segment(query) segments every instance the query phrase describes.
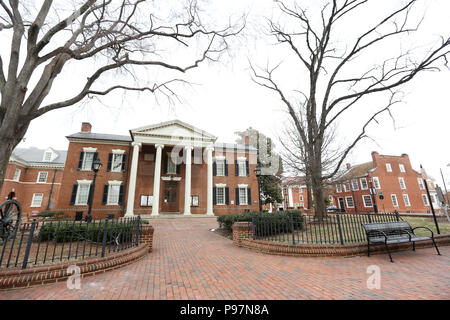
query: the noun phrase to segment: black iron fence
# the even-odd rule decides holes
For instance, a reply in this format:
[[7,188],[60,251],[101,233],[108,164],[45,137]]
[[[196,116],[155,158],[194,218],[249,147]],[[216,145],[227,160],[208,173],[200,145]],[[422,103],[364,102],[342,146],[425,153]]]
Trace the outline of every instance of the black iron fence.
[[321,220],[316,219],[314,216],[301,215],[301,216],[289,214],[282,217],[277,217],[263,216],[256,214],[252,214],[252,223],[248,230],[248,238],[292,244],[342,244],[366,242],[366,234],[362,226],[363,223],[371,223],[400,221],[401,219],[398,213],[389,213],[345,214],[338,213],[329,215]]
[[34,221],[22,224],[9,239],[0,243],[0,268],[19,268],[24,269],[31,266],[36,266],[65,261],[79,260],[91,257],[105,257],[108,253],[115,252],[139,245],[139,238],[141,231],[141,221],[139,216],[130,218],[108,219],[90,222],[78,221]]

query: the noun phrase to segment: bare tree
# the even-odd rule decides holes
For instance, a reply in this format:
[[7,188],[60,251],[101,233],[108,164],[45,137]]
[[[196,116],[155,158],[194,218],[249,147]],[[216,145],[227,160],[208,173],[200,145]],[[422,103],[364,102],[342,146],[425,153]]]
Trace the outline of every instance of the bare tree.
[[[216,61],[228,47],[227,39],[239,33],[245,25],[245,19],[219,27],[208,26],[201,18],[196,0],[187,1],[181,10],[166,18],[160,18],[154,1],[134,0],[93,0],[61,1],[43,0],[38,8],[33,9],[31,2],[14,0],[6,1],[0,0],[0,37],[9,39],[9,61],[0,55],[0,190],[2,186],[8,161],[13,150],[24,136],[31,121],[51,111],[74,105],[86,98],[96,96],[102,96],[116,90],[147,91],[153,93],[159,92],[169,97],[176,96],[173,85],[184,80],[173,76],[158,83],[146,84],[135,76],[133,67],[148,67],[150,72],[156,73],[155,68],[166,70],[170,74],[177,73],[182,74],[206,61]],[[64,100],[48,103],[50,91],[69,62],[72,69],[77,65],[86,73],[86,81],[81,83],[81,89]],[[117,71],[134,76],[136,85],[123,81],[119,76],[111,86],[104,78]],[[196,56],[187,62],[177,60],[163,52],[168,46],[181,57],[180,52],[186,51],[187,58],[193,56],[192,51],[196,50]],[[61,19],[61,7],[67,14]],[[86,62],[91,62],[93,68],[86,68]],[[76,88],[76,83],[70,86]]]
[[[352,30],[362,30],[359,35],[345,43],[334,40],[340,36],[336,31],[342,22],[358,15],[362,9],[372,2],[368,0],[331,0],[318,12],[310,13],[296,3],[288,5],[286,1],[276,1],[282,17],[283,25],[269,18],[270,34],[275,37],[278,43],[285,45],[305,72],[305,87],[295,90],[303,96],[305,118],[303,123],[295,108],[295,102],[290,99],[290,93],[281,86],[281,79],[274,78],[279,65],[273,68],[257,69],[251,65],[253,80],[260,85],[275,92],[281,99],[293,122],[304,147],[310,174],[316,212],[316,216],[320,219],[326,215],[324,205],[323,182],[336,174],[347,156],[357,143],[367,136],[366,131],[369,125],[376,120],[379,115],[386,112],[390,113],[390,108],[399,101],[400,88],[424,71],[438,70],[438,64],[443,61],[446,65],[450,38],[443,38],[423,55],[411,49],[400,53],[393,58],[385,59],[377,51],[390,44],[394,40],[398,41],[417,32],[421,21],[411,23],[411,10],[417,0],[409,0],[402,6],[387,14],[371,27],[367,28],[357,24]],[[355,108],[366,108],[368,116],[357,133],[343,150],[333,170],[324,173],[322,153],[327,131],[344,116],[351,116]],[[362,103],[363,97],[374,99],[376,95],[385,93],[389,101],[374,112],[370,111],[368,102]],[[373,58],[380,60],[377,64],[361,65],[368,57]],[[296,66],[289,65],[292,71]]]

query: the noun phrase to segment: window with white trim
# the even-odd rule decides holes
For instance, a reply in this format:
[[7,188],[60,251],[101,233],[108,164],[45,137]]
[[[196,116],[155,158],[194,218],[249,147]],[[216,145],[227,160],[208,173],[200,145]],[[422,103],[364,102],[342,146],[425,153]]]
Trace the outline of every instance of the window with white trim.
[[247,188],[239,188],[239,204],[243,205],[247,205],[248,203]]
[[299,197],[299,201],[302,201],[300,202],[304,201],[303,198],[304,200],[303,195],[300,195]]
[[342,185],[340,184],[336,184],[336,191],[337,193],[341,193],[342,191]]
[[116,184],[109,184],[108,191],[107,205],[118,205],[119,199],[120,189],[120,185]]
[[425,206],[429,206],[429,203],[427,195],[423,194],[422,195],[423,202]]
[[21,171],[20,169],[16,169],[14,174],[13,179],[15,181],[19,181],[20,176],[21,172]]
[[48,172],[39,172],[38,175],[37,179],[37,183],[45,183],[47,182]]
[[405,206],[410,206],[410,202],[408,194],[403,194],[403,198]]
[[175,163],[172,159],[171,155],[169,152],[167,159],[167,174],[174,174],[178,173],[176,171],[177,167]]
[[123,153],[113,153],[112,156],[111,168],[111,172],[120,172],[122,171]]
[[375,188],[375,189],[379,189],[381,188],[380,183],[378,177],[373,177],[373,184]]
[[399,180],[400,188],[402,189],[406,189],[405,181],[404,181],[403,177],[399,177],[398,180]]
[[41,193],[34,193],[32,199],[32,201],[30,207],[41,207],[43,198],[43,194]]
[[216,160],[216,175],[219,176],[225,176],[225,160]]
[[343,184],[344,186],[344,191],[346,192],[350,191],[350,184],[348,181]]
[[360,178],[361,189],[363,190],[367,190],[368,189],[368,185],[367,180],[366,178]]
[[50,162],[52,158],[53,153],[50,151],[46,151],[44,154],[43,161],[46,162]]
[[75,204],[78,205],[87,205],[89,196],[90,184],[91,183],[79,183],[78,185],[76,199]]
[[400,172],[405,173],[406,171],[405,170],[405,166],[403,164],[399,164],[399,166]]
[[225,193],[225,187],[216,187],[216,204],[219,205],[224,205],[226,204]]
[[421,178],[416,179],[418,180],[419,189],[422,190],[424,190],[425,189],[423,179]]
[[387,172],[392,172],[392,168],[390,163],[386,163],[386,168]]
[[395,194],[391,194],[392,203],[394,207],[398,207],[398,200],[396,195]]
[[246,160],[238,160],[239,177],[240,176],[247,176],[246,167]]
[[353,197],[349,196],[348,196],[344,199],[346,199],[346,202],[347,208],[354,208],[354,204]]
[[363,199],[364,207],[373,207],[372,197],[369,195],[362,195]]
[[88,171],[92,170],[92,166],[94,159],[95,152],[84,152],[83,160],[81,169],[84,170]]
[[352,185],[352,190],[355,191],[359,190],[358,180],[356,179],[354,179],[351,181]]

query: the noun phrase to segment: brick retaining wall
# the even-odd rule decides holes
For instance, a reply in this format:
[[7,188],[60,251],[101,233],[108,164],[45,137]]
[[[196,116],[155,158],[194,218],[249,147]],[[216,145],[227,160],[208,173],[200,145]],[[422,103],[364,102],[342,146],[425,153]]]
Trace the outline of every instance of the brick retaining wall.
[[[292,245],[270,241],[252,240],[252,230],[250,222],[235,222],[233,225],[233,242],[236,246],[243,247],[259,252],[277,255],[317,257],[318,256],[354,256],[367,254],[367,243],[358,243],[341,245],[333,244],[304,244]],[[450,234],[443,234],[439,235],[434,235],[437,246],[450,245]],[[403,243],[396,245],[389,245],[389,248],[392,252],[404,250],[412,250],[412,243]],[[383,244],[371,244],[371,253],[385,253],[385,249]],[[431,247],[433,245],[431,241],[422,241],[416,243],[416,248]]]

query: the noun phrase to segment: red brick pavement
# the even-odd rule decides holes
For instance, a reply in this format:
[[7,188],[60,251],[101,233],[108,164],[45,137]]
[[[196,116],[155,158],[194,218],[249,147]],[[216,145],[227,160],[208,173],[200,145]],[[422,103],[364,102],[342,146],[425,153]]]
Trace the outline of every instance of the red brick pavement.
[[[415,252],[393,252],[395,264],[390,263],[386,254],[349,258],[339,257],[309,258],[274,256],[258,253],[233,246],[232,241],[208,230],[217,226],[215,219],[192,219],[172,219],[151,221],[155,228],[154,251],[142,260],[120,269],[82,279],[80,290],[68,290],[65,282],[32,288],[4,291],[0,291],[0,299],[200,299],[450,299],[450,247],[441,247],[442,256],[437,256],[433,248],[419,249]],[[381,289],[367,289],[366,282],[369,275],[366,271],[369,265],[378,265],[381,269]]]

